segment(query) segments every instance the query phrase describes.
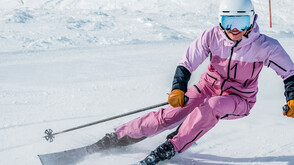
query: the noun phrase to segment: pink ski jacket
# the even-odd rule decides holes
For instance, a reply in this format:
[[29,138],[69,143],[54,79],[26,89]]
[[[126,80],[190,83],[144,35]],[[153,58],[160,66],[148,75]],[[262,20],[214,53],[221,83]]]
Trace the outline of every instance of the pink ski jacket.
[[256,100],[256,95],[258,91],[258,86],[257,88],[259,74],[263,66],[270,67],[275,70],[277,74],[281,76],[284,80],[293,75],[294,75],[294,65],[289,56],[279,43],[278,41],[265,35],[260,33],[257,23],[256,22],[251,32],[249,34],[247,39],[244,35],[240,42],[233,41],[228,38],[223,30],[218,26],[207,30],[190,45],[185,56],[181,60],[179,64],[187,69],[192,73],[209,55],[210,57],[210,61],[207,72],[202,75],[200,82],[203,82],[213,90],[214,90],[216,95],[226,95],[233,94],[238,95],[246,100],[253,105]]

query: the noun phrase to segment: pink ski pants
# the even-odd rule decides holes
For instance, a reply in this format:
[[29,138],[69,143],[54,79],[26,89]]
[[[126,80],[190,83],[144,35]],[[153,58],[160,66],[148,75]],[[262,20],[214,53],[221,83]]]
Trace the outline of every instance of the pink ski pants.
[[219,96],[210,88],[200,82],[200,83],[189,88],[186,94],[189,98],[188,104],[184,108],[179,107],[175,108],[170,106],[165,109],[160,109],[157,111],[148,113],[121,126],[115,129],[119,139],[127,135],[133,138],[149,137],[168,129],[172,129],[182,123],[177,134],[173,138],[169,140],[174,146],[175,150],[179,152],[183,152],[187,149],[196,141],[217,124],[220,119],[234,119],[243,117],[249,115],[249,112],[253,105],[254,104],[248,104],[247,100],[236,95],[229,95]]

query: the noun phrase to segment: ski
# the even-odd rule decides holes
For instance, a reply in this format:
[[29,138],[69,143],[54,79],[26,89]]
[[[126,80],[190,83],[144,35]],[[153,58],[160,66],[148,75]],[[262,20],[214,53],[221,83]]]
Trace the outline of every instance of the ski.
[[53,153],[38,155],[39,158],[42,164],[43,165],[70,165],[77,164],[82,161],[83,161],[86,156],[91,154],[97,152],[105,150],[106,149],[99,148],[94,142],[94,144],[83,147],[78,148],[64,151]]
[[133,164],[131,165],[148,165],[146,163],[138,162]]
[[140,161],[136,163],[132,164],[133,165],[148,165],[144,160],[142,161]]

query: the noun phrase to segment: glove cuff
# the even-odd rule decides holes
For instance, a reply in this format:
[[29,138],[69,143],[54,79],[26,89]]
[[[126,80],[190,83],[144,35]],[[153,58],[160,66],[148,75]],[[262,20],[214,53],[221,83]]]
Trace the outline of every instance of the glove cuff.
[[292,76],[291,76],[285,80],[284,81],[285,87],[285,91],[284,95],[285,95],[287,103],[289,100],[294,100],[294,75]]
[[190,71],[183,66],[178,66],[176,69],[176,70],[172,86],[172,90],[177,89],[181,90],[185,93],[187,92],[187,88],[188,82],[190,79],[191,75]]

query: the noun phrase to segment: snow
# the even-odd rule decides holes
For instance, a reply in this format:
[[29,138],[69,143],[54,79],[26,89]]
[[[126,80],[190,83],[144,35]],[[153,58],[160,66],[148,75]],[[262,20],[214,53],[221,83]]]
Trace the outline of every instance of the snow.
[[[183,0],[83,0],[1,0],[0,5],[0,50],[0,164],[41,165],[37,155],[79,147],[93,143],[116,127],[143,114],[138,114],[56,136],[54,143],[47,143],[43,138],[45,129],[50,128],[56,132],[109,117],[166,101],[177,63],[186,50],[187,46],[204,30],[217,24],[217,1],[197,0],[193,1]],[[259,92],[256,104],[248,117],[237,120],[222,121],[187,151],[161,164],[209,165],[224,164],[279,165],[294,164],[293,119],[282,116],[281,108],[285,102],[282,79],[271,69],[264,68],[259,79]],[[294,7],[291,0],[272,1],[273,29],[269,29],[268,8],[268,1],[253,0],[259,17],[258,22],[262,32],[279,40],[292,59],[294,59],[293,18]],[[169,130],[158,135],[126,148],[115,149],[102,153],[92,154],[78,165],[107,164],[130,164],[142,159],[152,150],[164,141]],[[198,81],[200,75],[206,70],[208,60],[193,74],[190,85]]]

